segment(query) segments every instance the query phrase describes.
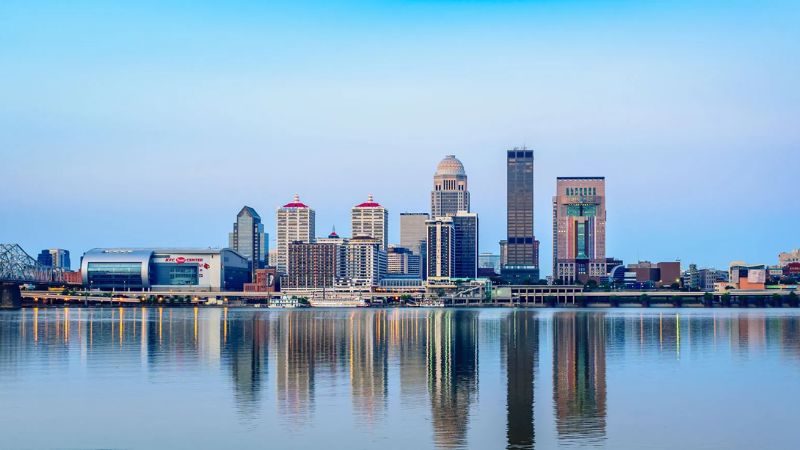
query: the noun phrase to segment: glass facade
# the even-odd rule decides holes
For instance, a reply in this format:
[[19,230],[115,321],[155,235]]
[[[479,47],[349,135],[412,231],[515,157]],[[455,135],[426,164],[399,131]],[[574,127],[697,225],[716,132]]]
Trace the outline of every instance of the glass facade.
[[140,289],[143,287],[142,282],[142,268],[141,263],[111,262],[90,262],[88,265],[88,282],[90,288],[119,288]]
[[194,286],[199,284],[198,265],[184,264],[179,265],[173,264],[153,264],[151,268],[151,283],[154,285],[183,285]]
[[586,223],[584,222],[577,222],[576,225],[576,258],[588,258],[587,248],[586,241],[587,243]]
[[471,213],[460,213],[452,217],[454,228],[454,253],[453,258],[454,272],[453,276],[456,278],[476,278],[478,266],[478,219],[477,214]]
[[597,206],[595,205],[569,204],[567,207],[567,216],[574,217],[592,217],[596,216]]

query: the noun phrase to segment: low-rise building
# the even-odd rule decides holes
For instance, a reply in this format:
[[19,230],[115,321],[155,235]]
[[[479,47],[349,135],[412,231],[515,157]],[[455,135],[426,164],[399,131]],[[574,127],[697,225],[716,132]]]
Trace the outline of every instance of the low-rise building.
[[279,278],[276,267],[269,267],[262,269],[256,269],[253,282],[244,284],[243,288],[244,292],[253,292],[274,293],[280,291],[280,287]]
[[778,257],[779,262],[779,266],[784,267],[791,263],[800,263],[800,249],[796,249],[794,250],[780,253]]
[[783,276],[791,278],[800,278],[800,262],[789,262],[783,269]]
[[387,273],[394,275],[410,275],[421,279],[421,257],[409,249],[390,245],[388,250],[387,259]]
[[636,273],[636,282],[645,285],[651,285],[654,287],[667,287],[681,283],[681,269],[679,261],[671,262],[662,262],[654,263],[647,261],[641,261],[637,263],[628,265],[627,270]]
[[113,290],[191,291],[241,291],[245,283],[250,282],[250,263],[246,258],[231,249],[151,248],[98,248],[87,251],[82,257],[81,272],[84,286],[90,289]]
[[711,268],[698,268],[696,264],[690,264],[688,269],[683,274],[683,283],[684,287],[692,290],[696,290],[708,292],[713,292],[717,283],[723,282],[727,282],[728,278],[728,272]]
[[337,280],[339,245],[331,243],[322,243],[294,242],[289,244],[289,256],[288,265],[287,288],[291,289],[324,288],[334,286]]
[[765,265],[749,265],[740,261],[730,263],[729,274],[729,282],[735,289],[748,290],[764,290],[766,285],[767,277],[767,269]]
[[83,282],[81,272],[79,271],[63,271],[63,278],[65,285],[70,286],[82,286]]

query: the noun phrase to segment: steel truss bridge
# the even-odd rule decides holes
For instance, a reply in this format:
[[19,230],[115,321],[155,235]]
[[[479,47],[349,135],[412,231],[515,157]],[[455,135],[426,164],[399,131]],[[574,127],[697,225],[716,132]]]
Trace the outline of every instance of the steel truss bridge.
[[17,244],[6,244],[0,243],[0,308],[18,308],[21,302],[19,286],[23,284],[48,285],[58,285],[63,284],[64,280],[63,270],[41,265],[38,261],[29,255]]

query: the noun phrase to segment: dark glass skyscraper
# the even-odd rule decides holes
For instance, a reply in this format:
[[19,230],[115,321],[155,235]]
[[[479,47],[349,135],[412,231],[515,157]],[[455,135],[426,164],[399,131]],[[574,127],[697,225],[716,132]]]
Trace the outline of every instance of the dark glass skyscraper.
[[267,237],[260,217],[254,209],[248,206],[244,206],[237,215],[236,221],[233,225],[233,232],[229,233],[229,247],[237,252],[251,262],[252,273],[255,274],[255,270],[261,268],[265,267],[267,263],[268,245]]
[[505,263],[502,268],[503,279],[512,283],[535,281],[539,280],[539,244],[534,235],[534,159],[533,150],[522,147],[507,151],[507,242],[505,252]]
[[459,212],[452,216],[454,231],[454,254],[453,258],[454,266],[453,278],[476,278],[478,266],[478,250],[479,246],[478,233],[479,224],[477,213]]

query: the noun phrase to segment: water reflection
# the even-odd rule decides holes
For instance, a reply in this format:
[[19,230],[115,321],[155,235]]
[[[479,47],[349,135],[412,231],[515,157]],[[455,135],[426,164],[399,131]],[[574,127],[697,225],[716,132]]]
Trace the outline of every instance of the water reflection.
[[471,405],[476,395],[478,383],[478,313],[474,311],[440,310],[431,313],[427,319],[427,328],[428,342],[426,347],[428,390],[429,390],[435,443],[441,448],[458,448],[466,445],[466,435]]
[[507,449],[533,449],[535,442],[534,415],[534,375],[538,361],[539,332],[538,321],[533,313],[522,311],[514,311],[503,321],[502,334],[502,343],[506,361],[507,385],[506,405],[507,415]]
[[[513,449],[560,446],[612,446],[608,424],[626,413],[609,409],[610,368],[642,367],[654,373],[669,367],[695,367],[713,360],[722,368],[735,364],[768,364],[773,375],[789,369],[794,377],[800,372],[800,316],[792,312],[668,311],[631,312],[427,310],[330,310],[280,311],[154,308],[36,309],[0,313],[0,395],[11,400],[20,386],[54,381],[54,374],[90,378],[94,382],[126,376],[127,383],[192,383],[195,376],[206,377],[197,387],[221,402],[219,385],[206,381],[219,373],[235,410],[234,421],[259,430],[275,419],[283,426],[313,434],[314,427],[332,420],[353,431],[347,442],[358,443],[360,434],[375,429],[426,448],[470,448],[471,432],[494,420],[480,406],[504,401],[504,441],[493,446]],[[501,396],[479,397],[480,379],[502,373]],[[553,414],[537,420],[535,394]],[[553,377],[538,377],[541,358]],[[641,380],[628,378],[619,381],[618,390]],[[494,386],[484,386],[487,392],[495,392]]]
[[554,319],[553,358],[553,399],[559,438],[583,445],[602,443],[606,432],[606,346],[605,320],[602,313],[572,313],[558,314]]

